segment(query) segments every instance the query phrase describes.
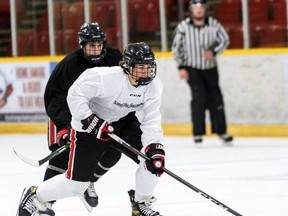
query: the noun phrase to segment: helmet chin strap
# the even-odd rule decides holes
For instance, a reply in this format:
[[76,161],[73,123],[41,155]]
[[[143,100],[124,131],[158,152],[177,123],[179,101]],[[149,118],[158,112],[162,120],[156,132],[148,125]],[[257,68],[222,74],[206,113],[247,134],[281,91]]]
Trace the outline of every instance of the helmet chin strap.
[[100,63],[105,56],[107,52],[106,47],[105,41],[104,43],[103,41],[103,46],[101,51],[99,55],[89,55],[87,51],[87,47],[86,49],[85,45],[81,45],[83,46],[81,47],[83,51],[85,58],[88,62],[92,64],[96,64]]
[[134,87],[138,87],[139,85],[138,81],[130,74],[128,74],[129,78],[129,80],[132,86],[133,85]]
[[97,55],[93,55],[85,56],[85,57],[88,61],[89,62],[92,64],[97,64],[102,61],[102,60],[106,54],[106,50],[104,50],[100,53],[102,54]]

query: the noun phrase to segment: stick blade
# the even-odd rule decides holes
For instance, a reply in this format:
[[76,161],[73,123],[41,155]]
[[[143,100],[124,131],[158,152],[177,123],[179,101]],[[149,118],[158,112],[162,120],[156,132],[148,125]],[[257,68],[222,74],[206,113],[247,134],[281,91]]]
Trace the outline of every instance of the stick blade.
[[16,156],[22,160],[24,162],[30,165],[35,167],[39,167],[40,166],[39,161],[33,160],[21,154],[17,153],[17,152],[13,147],[13,150]]

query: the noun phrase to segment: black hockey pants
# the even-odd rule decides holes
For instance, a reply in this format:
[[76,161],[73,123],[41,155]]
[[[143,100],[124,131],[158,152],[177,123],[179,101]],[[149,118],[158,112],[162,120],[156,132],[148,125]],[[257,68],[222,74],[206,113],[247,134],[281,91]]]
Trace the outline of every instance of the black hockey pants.
[[[97,176],[101,176],[105,174],[108,170],[102,167],[109,168],[114,166],[120,159],[122,153],[129,157],[137,163],[139,163],[138,157],[133,153],[120,145],[115,141],[111,139],[110,141],[104,143],[105,148],[99,151],[105,151],[104,157],[102,154],[100,162],[101,166],[96,166],[94,173],[97,175],[93,175],[90,181],[94,182],[98,180]],[[118,121],[111,125],[114,127],[114,133],[116,134],[129,143],[134,147],[139,150],[143,147],[141,142],[141,138],[142,132],[140,128],[140,124],[134,112],[132,112]],[[49,164],[44,176],[44,181],[45,181],[59,174],[63,173],[67,170],[68,166],[69,155],[69,151],[65,151],[59,155],[49,161]],[[84,137],[85,142],[92,143],[103,142],[96,139],[96,138],[88,134],[84,133],[78,136]],[[51,146],[51,150],[53,151],[57,150],[60,146],[56,144]],[[105,147],[110,146],[110,149]]]
[[226,133],[226,122],[224,106],[223,98],[219,84],[219,77],[217,68],[206,70],[201,70],[193,68],[189,68],[189,80],[187,81],[190,87],[192,96],[191,105],[191,115],[193,126],[193,135],[203,135],[206,133],[205,126],[205,112],[208,108],[210,115],[212,133],[215,133],[219,135]]

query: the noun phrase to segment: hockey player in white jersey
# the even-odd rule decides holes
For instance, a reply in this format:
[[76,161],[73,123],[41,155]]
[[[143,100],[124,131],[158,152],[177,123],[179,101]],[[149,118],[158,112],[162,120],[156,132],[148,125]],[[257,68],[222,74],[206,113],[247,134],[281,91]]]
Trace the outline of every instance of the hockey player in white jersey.
[[[132,207],[132,216],[161,216],[159,212],[152,210],[151,205],[154,200],[153,194],[159,178],[162,174],[165,161],[165,152],[162,144],[163,138],[160,109],[162,92],[162,83],[156,75],[156,65],[154,53],[145,42],[129,44],[124,51],[123,61],[120,66],[108,67],[97,67],[88,69],[78,77],[69,90],[67,100],[72,116],[71,126],[72,126],[69,162],[67,172],[47,180],[37,187],[32,186],[24,195],[22,202],[26,200],[32,200],[37,210],[33,215],[47,215],[52,216],[56,213],[46,204],[50,201],[80,195],[86,190],[94,170],[102,156],[111,146],[122,152],[139,164],[135,177],[135,190],[128,191]],[[107,135],[107,133],[114,133],[127,141],[135,148],[146,154],[151,159],[145,161],[133,153],[118,144]],[[120,119],[136,111],[140,111],[144,114],[141,122],[134,116],[119,124]]]

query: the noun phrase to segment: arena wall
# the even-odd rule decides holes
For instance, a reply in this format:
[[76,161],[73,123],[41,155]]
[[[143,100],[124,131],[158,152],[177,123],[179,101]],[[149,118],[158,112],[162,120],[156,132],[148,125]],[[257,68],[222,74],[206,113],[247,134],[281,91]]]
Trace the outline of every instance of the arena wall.
[[[288,49],[260,49],[238,50],[228,50],[218,57],[219,66],[220,82],[225,103],[225,107],[227,118],[228,130],[237,136],[288,136]],[[191,95],[187,83],[179,78],[176,64],[172,57],[172,53],[157,53],[158,74],[163,83],[164,87],[162,109],[162,115],[164,131],[166,135],[191,135],[190,108]],[[35,131],[38,132],[46,132],[47,128],[45,122],[0,122],[0,133],[27,133]],[[2,64],[13,63],[21,64],[21,62],[38,61],[55,62],[60,61],[62,57],[37,57],[33,58],[4,58],[0,59],[0,69]],[[207,128],[209,131],[209,113],[207,113]]]

